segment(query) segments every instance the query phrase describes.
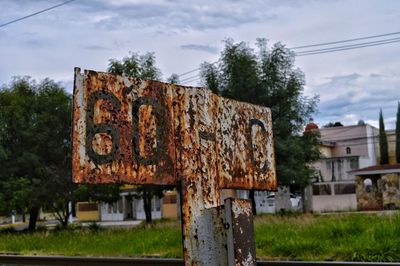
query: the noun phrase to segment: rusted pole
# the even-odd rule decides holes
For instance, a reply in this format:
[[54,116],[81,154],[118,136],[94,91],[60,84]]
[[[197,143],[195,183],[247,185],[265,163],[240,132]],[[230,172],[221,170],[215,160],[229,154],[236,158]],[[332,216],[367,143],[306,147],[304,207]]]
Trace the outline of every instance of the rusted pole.
[[233,265],[256,266],[256,258],[254,234],[253,217],[251,200],[237,199],[229,198],[225,200],[225,207],[227,235],[228,259],[228,265]]
[[216,120],[217,110],[217,106],[216,101],[212,98],[217,97],[205,90],[191,91],[185,95],[186,99],[185,122],[188,126],[183,129],[182,136],[182,149],[180,153],[182,164],[182,173],[183,178],[182,185],[182,228],[185,265],[227,265],[226,234],[224,227],[224,211],[222,207],[218,207],[220,205],[220,193],[218,185],[216,166],[217,161],[216,154],[216,144],[215,140],[216,124],[211,122]]

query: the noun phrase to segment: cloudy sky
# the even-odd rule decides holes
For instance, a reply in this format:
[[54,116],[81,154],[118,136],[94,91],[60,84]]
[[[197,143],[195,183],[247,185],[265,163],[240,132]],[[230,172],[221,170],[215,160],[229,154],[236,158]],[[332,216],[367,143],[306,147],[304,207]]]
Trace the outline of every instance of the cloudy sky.
[[[172,73],[180,74],[198,68],[201,62],[217,60],[223,46],[223,39],[232,38],[236,41],[247,41],[252,47],[257,37],[265,37],[272,43],[280,41],[290,47],[330,42],[400,32],[400,0],[286,0],[217,1],[207,0],[196,1],[172,0],[76,0],[70,3],[49,11],[9,25],[0,26],[0,85],[10,83],[12,76],[27,75],[39,80],[48,77],[60,82],[71,92],[74,66],[104,72],[110,58],[120,59],[132,51],[142,53],[153,51],[165,79]],[[395,41],[389,44],[350,50],[296,57],[296,65],[304,71],[306,78],[305,94],[309,96],[319,95],[320,100],[315,120],[319,125],[339,121],[346,125],[355,124],[361,119],[377,127],[379,108],[383,109],[387,129],[394,128],[397,103],[400,99],[400,42]],[[0,0],[0,25],[63,2],[62,0]],[[358,42],[375,42],[388,39],[400,38],[400,33],[377,38],[365,39]],[[180,78],[196,77],[198,73],[194,72]],[[346,42],[336,45],[351,45],[357,42]],[[326,48],[320,46],[308,48],[308,50]],[[196,85],[197,81],[185,84]]]

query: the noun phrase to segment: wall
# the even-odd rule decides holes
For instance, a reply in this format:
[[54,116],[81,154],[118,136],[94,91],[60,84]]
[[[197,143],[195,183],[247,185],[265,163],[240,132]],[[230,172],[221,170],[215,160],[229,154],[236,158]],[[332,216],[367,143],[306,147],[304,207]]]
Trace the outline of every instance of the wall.
[[99,216],[98,203],[92,202],[78,202],[76,205],[76,216],[79,222],[80,221],[99,221]]
[[166,192],[164,193],[162,201],[163,201],[162,208],[162,217],[165,218],[177,219],[178,217],[177,195],[176,191],[172,191],[170,192]]
[[[382,210],[383,208],[381,184],[382,183],[380,175],[367,175],[365,176],[356,176],[356,183],[357,205],[357,209],[361,211]],[[368,182],[365,181],[370,180],[371,187],[367,188]]]
[[[348,155],[365,156],[369,156],[367,143],[367,129],[368,125],[361,126],[348,126],[342,127],[324,128],[320,129],[321,136],[321,140],[327,141],[331,141],[336,142],[336,146],[332,150],[332,157],[339,157]],[[347,154],[346,150],[347,146],[351,148],[351,154]]]
[[357,209],[357,200],[355,190],[355,182],[323,182],[321,183],[314,183],[312,187],[312,193],[313,195],[311,200],[312,208],[313,212],[339,211],[349,211]]
[[101,221],[123,221],[124,219],[124,202],[123,198],[121,198],[116,202],[112,203],[108,203],[102,202],[100,205],[100,213]]
[[[358,156],[349,156],[347,157],[343,157],[323,158],[314,164],[316,169],[320,171],[323,181],[324,182],[336,181],[347,180],[353,180],[355,176],[348,172],[352,170],[358,169],[360,165],[359,158]],[[332,165],[334,169],[335,180],[332,180]]]
[[[160,199],[156,197],[155,196],[152,200],[152,219],[161,219],[162,217],[162,213],[161,209],[162,203],[162,199]],[[144,220],[146,219],[143,205],[143,199],[139,199],[135,201],[134,201],[136,213],[136,215],[135,215],[137,220]]]
[[382,190],[382,194],[383,208],[386,209],[399,209],[400,207],[400,184],[399,180],[400,178],[400,174],[396,173],[398,174],[387,174],[382,176],[382,182],[381,186]]
[[315,212],[339,211],[348,211],[357,210],[357,205],[356,194],[349,194],[345,195],[331,195],[317,196],[313,196],[312,201],[312,210]]
[[163,204],[163,215],[162,213],[163,218],[177,219],[178,218],[177,211],[177,204]]
[[332,147],[328,146],[320,145],[320,147],[321,157],[323,157],[327,158],[332,157]]

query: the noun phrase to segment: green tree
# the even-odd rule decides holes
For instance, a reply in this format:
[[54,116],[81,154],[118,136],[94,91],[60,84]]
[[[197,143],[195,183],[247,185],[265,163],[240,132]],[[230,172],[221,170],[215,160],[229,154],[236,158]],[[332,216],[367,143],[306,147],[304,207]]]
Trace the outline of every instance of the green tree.
[[23,217],[23,221],[25,222],[25,214],[31,205],[29,200],[32,198],[32,194],[35,189],[32,189],[32,187],[37,187],[37,183],[31,183],[28,179],[19,177],[14,179],[8,180],[8,182],[3,182],[5,181],[0,182],[0,213],[6,214],[10,214],[12,211],[16,211],[17,213],[21,213]]
[[383,115],[382,109],[381,108],[379,115],[379,136],[380,156],[380,163],[383,164],[387,164],[389,163],[388,146],[387,136],[385,130]]
[[231,40],[225,41],[225,47],[217,64],[212,65],[204,63],[202,67],[202,80],[207,87],[223,96],[260,105],[266,106],[271,109],[275,144],[277,174],[279,184],[290,186],[300,189],[304,188],[315,173],[309,164],[319,158],[318,139],[318,134],[301,135],[301,133],[307,120],[316,109],[317,97],[308,98],[303,95],[304,85],[304,75],[294,64],[294,54],[281,43],[276,43],[269,49],[266,39],[257,39],[258,50],[251,49],[245,42],[235,43]]
[[203,82],[203,84],[202,85],[206,87],[216,94],[218,95],[220,94],[219,87],[219,83],[218,70],[215,64],[216,63],[210,63],[204,62],[203,64],[202,62],[200,69],[200,74],[202,78]]
[[130,56],[122,58],[122,60],[112,59],[109,62],[108,69],[107,71],[113,74],[120,75],[124,75],[132,77],[137,77],[143,79],[151,79],[155,80],[161,78],[161,72],[156,66],[156,59],[154,53],[147,52],[146,54],[142,55],[136,53],[130,52]]
[[400,163],[400,102],[398,102],[398,106],[396,118],[396,162],[399,163]]
[[118,201],[120,197],[120,184],[83,184],[78,187],[73,193],[73,198],[77,201],[98,201],[102,202],[111,203]]
[[[154,53],[147,52],[147,53],[143,55],[139,55],[138,53],[133,53],[131,52],[129,57],[125,57],[121,60],[113,59],[109,61],[109,65],[107,71],[113,74],[119,75],[123,75],[145,79],[153,79],[151,80],[161,79],[161,72],[156,66],[156,59]],[[152,222],[151,208],[152,210],[151,201],[154,196],[162,196],[163,187],[159,186],[146,185],[138,186],[138,195],[143,198],[144,208],[147,224]],[[174,82],[178,82],[178,76],[172,76],[170,81]]]
[[59,175],[66,178],[65,173],[69,173],[70,165],[67,159],[69,150],[70,136],[71,104],[70,96],[56,83],[47,78],[38,84],[27,77],[14,79],[9,86],[1,87],[0,94],[0,149],[1,153],[0,162],[2,169],[0,173],[0,193],[5,200],[1,203],[3,211],[18,210],[22,212],[28,211],[30,215],[29,229],[34,231],[40,208],[55,202],[57,196],[50,188],[58,179]]
[[178,75],[174,73],[174,74],[171,75],[167,80],[168,83],[175,84],[179,84],[180,82],[179,77]]
[[[326,124],[322,127],[325,128],[340,127],[341,127],[344,125],[340,122],[330,122]],[[361,119],[360,121],[362,121]]]

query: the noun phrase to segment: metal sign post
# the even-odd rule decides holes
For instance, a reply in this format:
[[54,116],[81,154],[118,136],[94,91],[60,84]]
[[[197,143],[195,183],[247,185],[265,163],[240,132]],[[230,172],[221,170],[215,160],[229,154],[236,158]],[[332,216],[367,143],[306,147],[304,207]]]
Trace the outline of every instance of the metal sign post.
[[220,189],[227,188],[256,189],[274,189],[276,185],[271,116],[268,108],[219,97],[206,89],[180,86],[153,81],[149,81],[111,75],[106,73],[86,71],[82,74],[76,67],[74,89],[73,162],[73,171],[74,181],[78,183],[112,183],[182,185],[182,218],[184,257],[186,265],[255,265],[255,253],[251,209],[251,205],[247,202],[235,199],[226,201],[224,206],[220,201]]

